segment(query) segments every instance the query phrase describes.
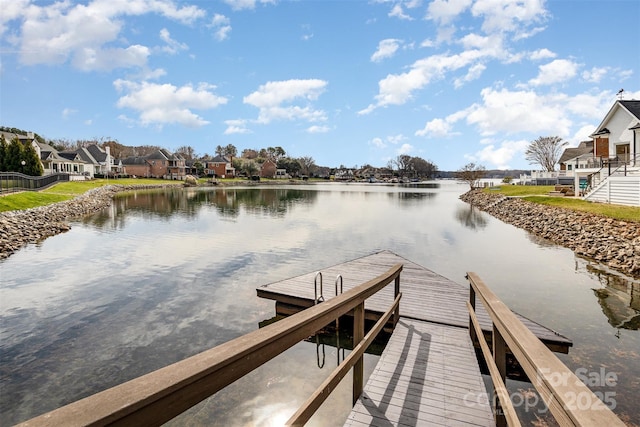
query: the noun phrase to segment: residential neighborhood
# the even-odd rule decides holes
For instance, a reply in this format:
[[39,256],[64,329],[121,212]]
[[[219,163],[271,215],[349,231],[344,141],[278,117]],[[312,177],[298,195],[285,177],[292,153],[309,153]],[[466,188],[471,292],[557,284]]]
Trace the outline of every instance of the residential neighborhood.
[[[189,175],[223,179],[241,177],[256,179],[265,178],[272,179],[305,178],[309,176],[339,181],[400,182],[438,177],[436,165],[420,158],[401,155],[386,167],[374,167],[370,165],[350,168],[343,166],[332,168],[315,165],[312,158],[290,159],[280,147],[260,151],[261,157],[256,150],[245,150],[240,157],[235,156],[236,149],[231,145],[220,147],[215,157],[193,158],[161,148],[157,149],[149,154],[114,158],[107,144],[84,143],[74,150],[59,151],[51,145],[38,140],[33,132],[22,133],[2,131],[0,134],[6,143],[16,139],[25,146],[33,147],[41,164],[44,175],[61,173],[68,174],[71,180],[91,179],[97,177],[135,177],[174,180],[183,180]],[[640,205],[640,100],[625,100],[619,99],[613,105],[591,135],[591,139],[580,142],[577,147],[566,147],[557,161],[558,169],[551,171],[534,171],[521,177],[519,184],[545,184],[554,183],[572,186],[571,194],[588,200],[636,206]],[[301,163],[306,163],[304,171]]]

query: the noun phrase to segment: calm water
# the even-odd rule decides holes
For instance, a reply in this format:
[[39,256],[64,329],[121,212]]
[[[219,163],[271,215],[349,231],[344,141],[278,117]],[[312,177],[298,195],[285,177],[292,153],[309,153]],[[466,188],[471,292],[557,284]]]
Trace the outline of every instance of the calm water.
[[[255,287],[387,249],[465,285],[465,271],[476,271],[512,309],[571,338],[575,344],[568,355],[558,355],[574,372],[615,374],[616,382],[593,389],[612,397],[616,412],[630,424],[640,424],[637,394],[640,388],[640,282],[609,272],[602,266],[577,257],[570,251],[497,220],[457,199],[467,186],[448,182],[418,187],[382,186],[367,184],[332,184],[254,188],[199,189],[139,192],[118,198],[108,210],[73,223],[71,231],[24,249],[0,263],[0,425],[18,422],[182,359],[253,330],[274,315],[274,302],[256,298]],[[264,426],[281,424],[316,388],[336,364],[336,348],[325,346],[326,368],[319,370],[316,344],[303,342],[172,422],[176,425]],[[342,425],[350,408],[350,381],[346,381],[329,400],[309,425]],[[367,355],[364,370],[371,372],[378,356]],[[527,390],[529,384],[510,381],[512,391]],[[545,416],[530,411],[526,415],[532,420]]]

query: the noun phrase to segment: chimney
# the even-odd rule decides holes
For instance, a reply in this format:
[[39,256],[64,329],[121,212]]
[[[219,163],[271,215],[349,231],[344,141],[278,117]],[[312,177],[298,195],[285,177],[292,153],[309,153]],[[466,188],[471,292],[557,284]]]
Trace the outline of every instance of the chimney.
[[27,137],[28,139],[32,139],[33,141],[34,137],[34,133],[32,132],[27,132]]

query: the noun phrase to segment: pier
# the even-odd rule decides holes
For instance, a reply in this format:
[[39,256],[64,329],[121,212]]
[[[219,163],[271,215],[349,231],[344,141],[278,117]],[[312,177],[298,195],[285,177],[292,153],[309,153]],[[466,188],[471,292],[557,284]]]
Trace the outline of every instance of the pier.
[[[345,426],[414,426],[418,425],[521,426],[505,383],[507,353],[515,358],[560,426],[624,426],[621,420],[549,350],[566,351],[572,345],[569,339],[529,319],[514,314],[474,272],[467,272],[468,288],[388,251],[382,251],[315,272],[261,286],[257,290],[258,296],[275,300],[277,311],[293,314],[242,336],[175,363],[24,422],[20,426],[44,426],[161,425],[221,390],[341,317],[350,316],[353,320],[353,349],[285,424],[292,426],[303,426],[343,379],[351,372],[353,407],[345,422]],[[363,354],[385,327],[393,332],[366,384],[364,380]],[[488,396],[480,368],[476,348],[480,349],[491,378],[493,393]],[[366,319],[375,324],[365,330]]]

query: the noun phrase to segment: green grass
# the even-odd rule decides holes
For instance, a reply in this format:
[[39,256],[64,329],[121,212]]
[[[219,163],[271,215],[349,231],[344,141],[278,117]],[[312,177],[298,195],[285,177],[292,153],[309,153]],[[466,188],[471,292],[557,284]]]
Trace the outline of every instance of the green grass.
[[38,192],[23,192],[21,193],[8,195],[0,198],[0,212],[15,210],[21,210],[52,204],[73,198],[75,196],[71,196],[59,194],[49,194]]
[[[116,184],[123,185],[141,185],[164,184],[174,183],[172,181],[148,179],[121,179],[115,180],[97,179],[89,181],[74,181],[58,183],[47,189],[37,192],[27,191],[0,197],[0,212],[15,210],[22,210],[51,204],[71,199],[92,189],[106,185]],[[175,184],[181,184],[181,181],[176,181]]]
[[640,222],[640,207],[625,206],[601,203],[595,203],[572,197],[549,197],[548,193],[554,189],[554,186],[534,186],[512,185],[502,185],[499,190],[484,190],[488,192],[503,194],[507,196],[517,196],[531,202],[599,215],[625,221]]

